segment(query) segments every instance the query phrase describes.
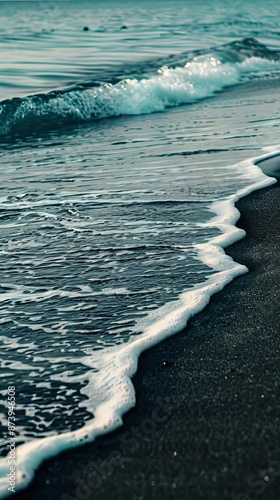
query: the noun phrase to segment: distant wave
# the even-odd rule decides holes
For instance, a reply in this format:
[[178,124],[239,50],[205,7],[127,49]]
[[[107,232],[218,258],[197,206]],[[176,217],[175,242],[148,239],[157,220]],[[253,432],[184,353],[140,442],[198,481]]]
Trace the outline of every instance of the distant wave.
[[192,103],[211,96],[227,87],[239,84],[251,76],[258,75],[280,69],[280,55],[278,51],[271,50],[251,37],[206,51],[199,51],[168,58],[167,63],[155,70],[155,63],[138,68],[138,76],[132,75],[118,81],[115,77],[112,82],[101,83],[91,82],[44,94],[38,94],[22,98],[14,98],[0,102],[0,135],[15,134],[29,135],[39,130],[51,129],[63,125],[85,122],[105,118],[126,115],[138,115],[162,111],[168,108],[184,104]]

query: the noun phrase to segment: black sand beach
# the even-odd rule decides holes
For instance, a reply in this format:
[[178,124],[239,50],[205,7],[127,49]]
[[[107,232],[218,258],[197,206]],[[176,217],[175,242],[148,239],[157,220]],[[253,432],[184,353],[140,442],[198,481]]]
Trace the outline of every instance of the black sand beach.
[[259,498],[275,500],[280,497],[280,384],[279,363],[280,359],[279,274],[279,221],[280,189],[278,183],[270,188],[258,191],[240,201],[237,205],[242,214],[239,225],[247,231],[247,237],[226,250],[235,260],[247,266],[251,272],[235,280],[222,291],[213,297],[205,310],[193,318],[183,332],[142,354],[134,382],[137,394],[137,407],[124,417],[124,426],[117,431],[101,438],[94,443],[64,454],[44,464],[38,472],[31,487],[15,496],[24,500],[42,500],[129,499],[137,500],[154,498],[246,500]]

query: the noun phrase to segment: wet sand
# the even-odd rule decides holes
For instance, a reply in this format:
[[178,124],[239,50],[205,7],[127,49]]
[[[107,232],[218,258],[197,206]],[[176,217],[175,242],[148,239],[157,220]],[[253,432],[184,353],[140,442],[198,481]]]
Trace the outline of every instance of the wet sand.
[[[66,453],[45,463],[38,472],[31,487],[12,498],[27,500],[144,499],[173,499],[191,500],[204,499],[239,500],[280,498],[280,346],[279,281],[280,277],[279,230],[280,188],[279,182],[272,187],[256,192],[240,201],[237,205],[242,214],[238,225],[246,229],[247,237],[229,248],[227,252],[237,261],[247,266],[251,272],[238,278],[213,297],[204,311],[193,318],[184,331],[146,352],[140,358],[138,372],[134,379],[137,395],[137,407],[124,417],[124,426],[116,432],[100,438],[94,443]],[[280,172],[273,161],[274,176]],[[270,165],[262,165],[268,173]]]

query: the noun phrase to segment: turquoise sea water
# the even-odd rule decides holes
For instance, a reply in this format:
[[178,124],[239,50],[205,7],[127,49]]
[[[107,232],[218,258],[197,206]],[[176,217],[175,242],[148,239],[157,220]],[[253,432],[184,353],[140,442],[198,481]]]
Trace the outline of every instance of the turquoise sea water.
[[94,383],[94,374],[102,373],[108,355],[145,333],[176,306],[179,295],[202,284],[216,272],[198,252],[198,245],[206,244],[224,230],[212,220],[211,203],[225,199],[254,182],[254,173],[242,161],[260,154],[261,148],[279,143],[280,7],[277,2],[205,1],[194,2],[172,1],[140,2],[135,1],[65,2],[0,2],[0,160],[1,164],[0,203],[1,244],[0,253],[0,323],[1,389],[3,397],[0,408],[3,443],[1,454],[6,458],[8,441],[6,392],[8,384],[16,387],[17,416],[16,445],[82,428],[92,421],[101,404],[109,401],[113,392],[119,390],[119,373],[105,369],[110,385],[101,387]]

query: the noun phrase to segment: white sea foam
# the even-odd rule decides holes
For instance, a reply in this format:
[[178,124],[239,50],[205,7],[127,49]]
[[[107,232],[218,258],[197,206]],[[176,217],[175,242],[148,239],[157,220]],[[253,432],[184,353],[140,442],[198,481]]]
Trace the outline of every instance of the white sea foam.
[[[150,313],[149,317],[140,320],[137,328],[142,330],[143,334],[133,337],[125,344],[101,351],[87,351],[84,357],[78,360],[89,369],[81,378],[88,379],[88,384],[80,391],[89,398],[81,404],[94,414],[94,418],[86,423],[81,429],[27,442],[17,448],[17,462],[16,477],[17,491],[26,487],[32,479],[36,470],[43,460],[54,456],[65,450],[73,448],[83,443],[92,441],[98,436],[115,429],[122,424],[122,415],[135,405],[135,393],[131,378],[136,372],[139,355],[145,350],[183,329],[190,317],[202,310],[209,302],[211,295],[219,291],[235,277],[247,272],[247,268],[235,262],[222,249],[243,237],[246,233],[235,226],[240,214],[234,205],[237,200],[253,191],[273,184],[276,180],[266,176],[254,162],[274,155],[280,148],[272,147],[266,155],[242,162],[234,167],[240,170],[240,175],[248,177],[248,186],[228,198],[212,204],[209,209],[217,215],[207,224],[220,228],[222,233],[205,244],[196,246],[199,259],[215,271],[206,281],[181,294],[178,299]],[[7,474],[10,468],[6,457],[0,460],[0,498],[10,495],[7,485]],[[74,357],[67,362],[75,362]],[[78,376],[77,383],[82,379]],[[64,379],[61,373],[59,379]],[[95,394],[99,395],[97,402]]]
[[[93,89],[81,92],[71,92],[49,102],[49,111],[83,120],[89,120],[93,117],[100,118],[124,115],[138,115],[162,111],[167,108],[194,102],[209,97],[227,87],[235,85],[243,81],[249,75],[269,72],[280,69],[280,62],[256,57],[250,57],[241,62],[233,63],[222,63],[219,59],[209,56],[198,56],[183,67],[172,68],[164,67],[159,70],[157,74],[141,79],[126,79],[114,85],[109,84]],[[27,102],[27,109],[34,105]],[[42,112],[46,113],[46,106]],[[20,112],[25,111],[23,107]]]

